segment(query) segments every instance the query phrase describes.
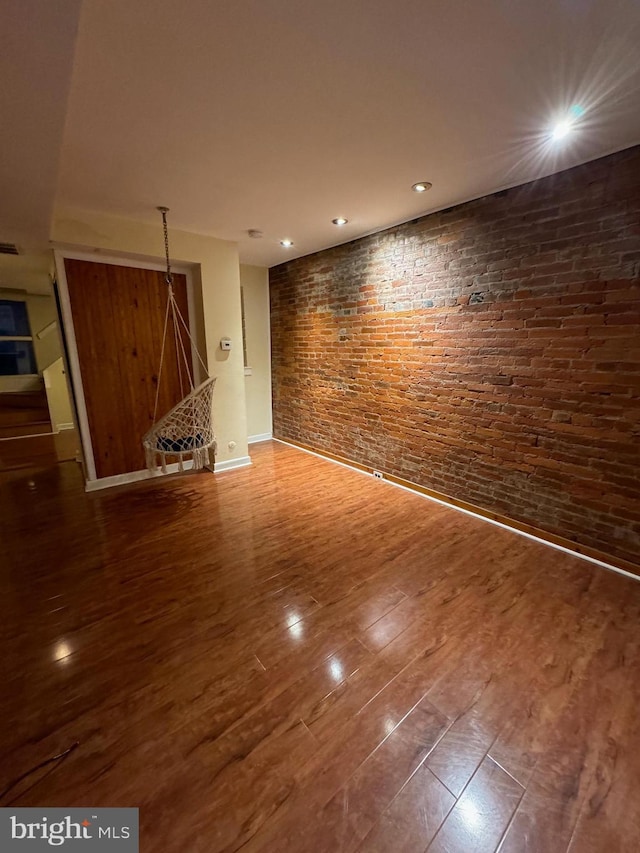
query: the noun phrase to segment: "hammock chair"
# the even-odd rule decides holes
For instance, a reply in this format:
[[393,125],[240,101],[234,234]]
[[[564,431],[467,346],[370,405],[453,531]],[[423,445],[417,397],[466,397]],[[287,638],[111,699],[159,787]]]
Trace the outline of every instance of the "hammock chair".
[[[177,304],[172,285],[173,280],[170,267],[166,207],[159,207],[163,220],[167,272],[165,276],[168,292],[154,409],[153,425],[142,439],[148,471],[155,473],[159,467],[163,473],[167,473],[167,460],[177,461],[179,471],[184,471],[184,460],[192,460],[192,469],[201,469],[212,465],[216,444],[212,421],[212,399],[216,378],[211,377],[194,387],[193,371],[186,354],[182,336],[182,328],[186,333],[193,349],[207,377],[208,372]],[[156,421],[160,388],[170,317],[172,321],[178,372],[182,399],[160,419]],[[181,355],[190,390],[185,396],[182,375]]]

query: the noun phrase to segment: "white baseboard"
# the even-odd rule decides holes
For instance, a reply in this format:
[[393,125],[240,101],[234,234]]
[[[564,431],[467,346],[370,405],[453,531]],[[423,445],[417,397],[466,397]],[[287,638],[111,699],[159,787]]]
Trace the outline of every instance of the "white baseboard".
[[269,440],[272,440],[273,437],[271,432],[266,433],[258,434],[251,436],[249,436],[247,440],[248,444],[252,444],[261,442]]
[[[147,469],[98,479],[86,481],[85,490],[91,492],[111,487],[119,486],[166,475],[159,469],[151,473]],[[215,463],[214,473],[236,469],[251,465],[252,461],[249,456]],[[175,474],[179,472],[179,463],[171,463],[166,466],[166,474]],[[183,470],[187,471],[193,468],[193,460],[183,462]]]
[[[85,486],[85,491],[90,492],[116,486],[124,485],[165,475],[160,469],[152,472],[146,469],[93,480],[87,480]],[[166,474],[179,473],[179,463],[171,463],[166,466],[167,469]],[[188,470],[192,468],[193,464],[192,460],[188,460],[183,463],[183,470]]]
[[231,470],[248,466],[252,464],[252,461],[249,456],[245,456],[238,458],[215,463],[214,470],[215,473]]
[[61,423],[57,425],[57,432],[74,429],[74,425],[71,421],[70,423]]

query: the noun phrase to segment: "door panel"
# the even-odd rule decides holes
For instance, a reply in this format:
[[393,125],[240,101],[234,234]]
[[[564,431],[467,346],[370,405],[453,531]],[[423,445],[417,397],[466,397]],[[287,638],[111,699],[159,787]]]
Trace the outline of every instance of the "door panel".
[[[166,305],[167,289],[163,272],[65,258],[65,268],[97,477],[101,478],[145,469],[145,460],[140,439],[152,424]],[[173,325],[169,320],[158,406],[158,418],[174,405],[190,390],[183,365],[178,370]],[[181,313],[188,323],[188,309],[186,279],[185,275],[173,274],[173,288]],[[191,355],[188,337],[183,331],[182,340],[190,364]]]

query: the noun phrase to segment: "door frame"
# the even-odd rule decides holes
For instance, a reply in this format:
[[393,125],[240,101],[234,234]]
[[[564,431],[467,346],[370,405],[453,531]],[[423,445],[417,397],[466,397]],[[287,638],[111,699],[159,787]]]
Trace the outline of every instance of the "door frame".
[[[111,255],[100,252],[85,252],[54,248],[54,255],[61,311],[61,318],[67,341],[70,376],[85,465],[86,482],[85,487],[87,491],[133,482],[156,476],[162,476],[162,472],[154,473],[147,470],[136,471],[102,478],[97,477],[93,447],[92,443],[71,305],[64,261],[68,259],[148,270],[166,272],[166,264],[120,255]],[[188,325],[193,337],[197,328],[193,279],[192,275],[193,265],[172,264],[172,272],[185,275],[187,287]],[[194,382],[197,386],[201,381],[200,364],[195,344],[191,342],[191,356]],[[178,470],[178,463],[167,466],[167,473],[173,473]],[[189,468],[193,462],[186,461],[183,468]]]

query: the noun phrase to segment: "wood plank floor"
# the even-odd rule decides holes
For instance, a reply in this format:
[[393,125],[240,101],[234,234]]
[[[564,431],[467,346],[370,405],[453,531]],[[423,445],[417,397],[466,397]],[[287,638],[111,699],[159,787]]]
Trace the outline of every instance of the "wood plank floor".
[[321,851],[561,853],[636,853],[640,847],[640,584],[278,442],[253,446],[253,467],[214,475],[191,475],[85,495],[77,464],[65,463],[0,479],[2,562],[0,790],[45,759],[79,743],[67,757],[30,774],[4,794],[2,806],[139,806],[142,851],[181,851]]

